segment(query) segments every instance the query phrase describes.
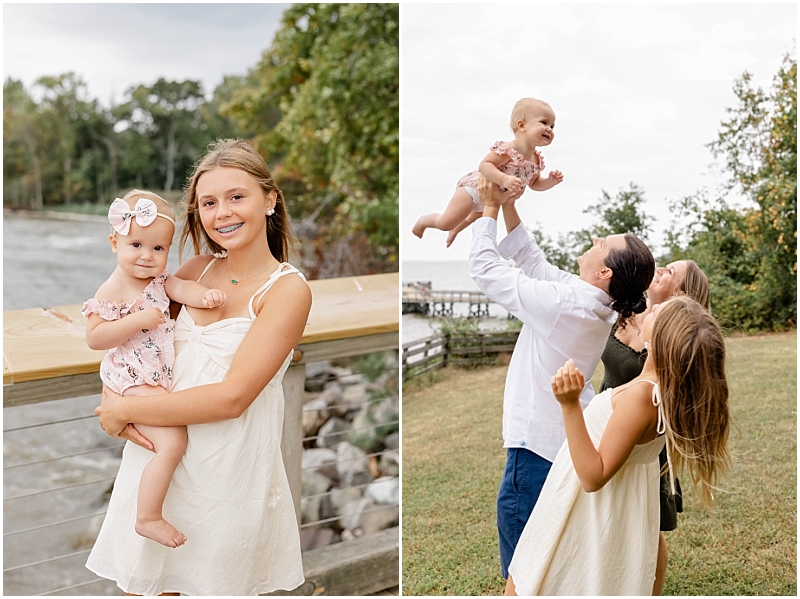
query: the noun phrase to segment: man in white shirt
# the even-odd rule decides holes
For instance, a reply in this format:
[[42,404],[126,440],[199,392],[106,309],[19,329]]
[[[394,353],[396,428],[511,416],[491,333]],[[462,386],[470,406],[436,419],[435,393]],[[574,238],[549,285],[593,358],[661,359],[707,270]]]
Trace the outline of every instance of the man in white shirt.
[[[509,366],[504,396],[503,417],[503,439],[508,452],[506,468],[498,496],[498,523],[502,576],[508,578],[508,567],[518,540],[534,507],[551,465],[566,437],[560,408],[552,393],[550,382],[552,376],[570,358],[582,372],[591,373],[596,369],[613,323],[645,310],[644,292],[654,277],[655,264],[651,253],[643,242],[629,233],[594,239],[594,245],[578,259],[580,275],[576,277],[549,264],[533,238],[522,224],[514,206],[515,197],[501,205],[508,235],[497,245],[497,217],[501,206],[492,197],[492,184],[482,179],[479,189],[485,208],[482,217],[473,224],[473,239],[469,262],[471,276],[486,295],[524,323]],[[580,397],[583,408],[594,397],[590,379]],[[515,260],[516,268],[505,266],[500,255]]]

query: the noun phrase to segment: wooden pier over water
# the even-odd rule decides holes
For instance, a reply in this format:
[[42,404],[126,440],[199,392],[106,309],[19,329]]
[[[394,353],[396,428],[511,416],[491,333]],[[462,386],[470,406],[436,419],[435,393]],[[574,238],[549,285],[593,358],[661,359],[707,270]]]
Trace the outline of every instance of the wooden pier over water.
[[411,283],[404,283],[402,289],[402,314],[424,314],[430,316],[454,316],[454,304],[468,304],[468,316],[479,317],[489,316],[489,304],[495,302],[479,291],[433,291],[429,282],[415,282]]

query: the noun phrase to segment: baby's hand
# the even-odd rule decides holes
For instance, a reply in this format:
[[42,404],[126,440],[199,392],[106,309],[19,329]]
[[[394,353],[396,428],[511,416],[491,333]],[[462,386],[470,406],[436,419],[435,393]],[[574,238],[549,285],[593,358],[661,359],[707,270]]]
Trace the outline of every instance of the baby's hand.
[[203,302],[206,308],[211,308],[222,307],[226,302],[226,294],[220,290],[216,289],[210,289],[205,292],[203,298]]
[[562,172],[558,170],[554,170],[549,172],[548,176],[548,180],[552,181],[552,185],[553,187],[559,183],[563,182],[564,176]]
[[503,185],[507,190],[512,192],[517,193],[524,190],[524,185],[521,179],[509,175],[503,176]]
[[551,189],[563,181],[564,177],[562,172],[558,170],[550,171],[547,178],[538,177],[531,185],[532,189],[539,191],[545,191]]
[[584,377],[580,370],[575,367],[574,363],[570,358],[551,380],[551,387],[558,402],[563,405],[570,404],[579,401],[580,396],[585,384]]
[[158,308],[153,307],[151,308],[147,308],[136,313],[136,315],[140,321],[140,329],[155,329],[161,324],[165,324],[165,317],[163,311]]

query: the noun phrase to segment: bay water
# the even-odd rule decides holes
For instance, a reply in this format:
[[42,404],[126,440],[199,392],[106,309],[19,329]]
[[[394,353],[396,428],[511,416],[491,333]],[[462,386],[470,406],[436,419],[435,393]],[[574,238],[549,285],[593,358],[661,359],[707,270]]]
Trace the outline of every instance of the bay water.
[[[422,282],[429,282],[433,291],[480,291],[470,276],[467,261],[403,261],[401,273],[403,283]],[[402,343],[407,343],[433,334],[441,327],[442,319],[416,314],[402,314]],[[509,313],[496,304],[489,304],[489,317],[480,319],[480,329],[488,330],[504,328]],[[454,304],[454,316],[468,316],[468,304]]]

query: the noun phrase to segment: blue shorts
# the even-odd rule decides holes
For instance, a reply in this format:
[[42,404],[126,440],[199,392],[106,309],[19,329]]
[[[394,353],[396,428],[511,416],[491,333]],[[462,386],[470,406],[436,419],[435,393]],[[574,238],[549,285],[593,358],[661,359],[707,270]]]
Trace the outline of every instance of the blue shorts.
[[518,541],[538,499],[552,463],[532,451],[521,448],[508,448],[507,453],[507,462],[497,499],[497,519],[501,564],[501,573],[504,578],[508,579],[508,568]]

